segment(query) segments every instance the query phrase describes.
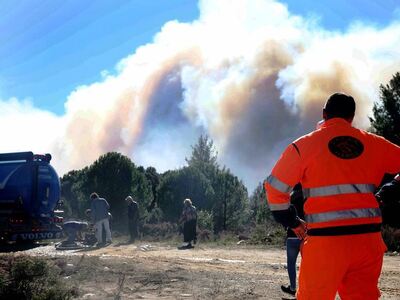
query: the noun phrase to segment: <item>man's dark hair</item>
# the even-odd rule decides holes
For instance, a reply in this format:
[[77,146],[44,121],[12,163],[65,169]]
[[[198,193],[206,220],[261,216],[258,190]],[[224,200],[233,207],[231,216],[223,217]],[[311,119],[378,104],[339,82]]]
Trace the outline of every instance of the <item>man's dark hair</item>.
[[99,195],[95,192],[94,192],[90,195],[90,199],[94,199],[99,198]]
[[342,118],[346,119],[354,117],[356,105],[353,97],[345,94],[339,93],[335,93],[329,97],[325,105],[324,110],[327,119],[336,118]]

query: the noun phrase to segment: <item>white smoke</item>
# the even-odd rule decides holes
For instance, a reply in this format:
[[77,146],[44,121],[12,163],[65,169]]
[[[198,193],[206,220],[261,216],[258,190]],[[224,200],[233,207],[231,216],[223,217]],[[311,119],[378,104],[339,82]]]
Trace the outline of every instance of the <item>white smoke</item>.
[[293,139],[313,129],[320,118],[322,105],[330,94],[340,91],[352,94],[357,102],[356,126],[368,128],[373,103],[379,99],[379,85],[388,81],[395,72],[400,70],[400,22],[394,22],[383,29],[360,24],[352,24],[345,33],[327,31],[314,22],[291,14],[285,5],[273,0],[203,0],[199,2],[200,18],[190,23],[167,22],[151,43],[140,47],[131,55],[121,60],[116,67],[116,76],[104,71],[102,81],[76,88],[68,97],[65,104],[65,115],[61,117],[35,108],[29,103],[16,100],[0,101],[0,126],[11,130],[1,130],[0,137],[3,141],[0,152],[27,150],[53,153],[53,163],[61,173],[87,165],[108,151],[118,151],[130,156],[138,164],[156,167],[159,172],[183,166],[200,133],[206,133],[213,139],[218,151],[220,163],[227,166],[251,188],[266,177],[282,149]]
[[0,148],[2,153],[11,152],[15,152],[32,150],[38,153],[46,153],[53,149],[57,138],[65,126],[64,118],[61,118],[50,112],[41,110],[34,107],[31,101],[28,100],[20,101],[14,97],[8,100],[0,100],[0,136],[1,144]]

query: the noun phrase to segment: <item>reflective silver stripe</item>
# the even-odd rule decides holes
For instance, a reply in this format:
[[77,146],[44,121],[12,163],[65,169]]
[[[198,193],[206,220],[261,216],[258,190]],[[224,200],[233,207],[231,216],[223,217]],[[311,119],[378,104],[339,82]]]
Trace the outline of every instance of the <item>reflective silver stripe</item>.
[[364,218],[381,217],[381,212],[379,208],[364,208],[362,209],[356,209],[336,211],[323,213],[311,214],[306,215],[305,218],[307,223],[315,223],[333,221],[347,219]]
[[338,185],[334,185],[314,188],[303,189],[303,195],[307,198],[312,197],[329,196],[342,194],[365,193],[373,193],[375,190],[375,185],[371,184],[342,184]]
[[283,193],[288,194],[292,191],[293,187],[284,183],[277,178],[271,174],[268,177],[266,180],[270,185],[279,191]]
[[289,208],[290,204],[291,203],[277,204],[271,204],[269,203],[268,205],[271,211],[286,210]]

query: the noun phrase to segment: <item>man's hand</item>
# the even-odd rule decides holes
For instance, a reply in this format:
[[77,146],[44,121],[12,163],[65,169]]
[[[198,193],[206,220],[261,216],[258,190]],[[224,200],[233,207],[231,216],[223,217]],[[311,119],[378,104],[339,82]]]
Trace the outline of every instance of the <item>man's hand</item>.
[[305,238],[307,234],[307,225],[305,221],[299,218],[297,219],[300,221],[300,225],[294,228],[291,228],[291,230],[295,233],[297,237],[301,240],[305,239]]

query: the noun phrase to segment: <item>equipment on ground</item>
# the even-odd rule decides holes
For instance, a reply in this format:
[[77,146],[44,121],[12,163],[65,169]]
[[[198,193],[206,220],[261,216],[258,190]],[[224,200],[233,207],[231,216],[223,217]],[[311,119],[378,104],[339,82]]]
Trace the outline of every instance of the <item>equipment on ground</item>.
[[89,226],[87,222],[77,221],[66,221],[63,226],[63,230],[68,239],[56,244],[55,246],[57,250],[73,250],[86,248],[94,246],[97,240],[96,241],[95,235],[91,226]]

